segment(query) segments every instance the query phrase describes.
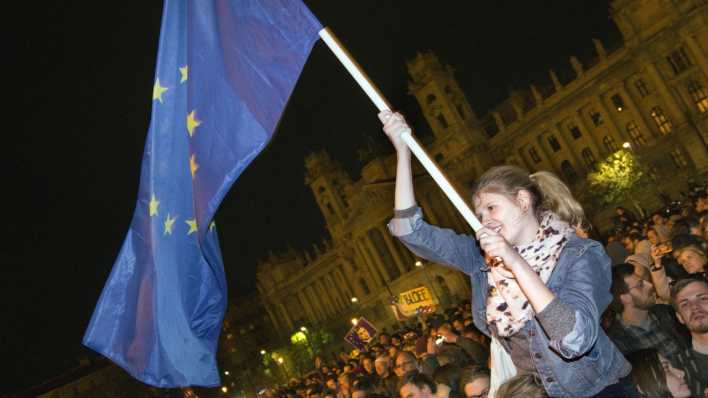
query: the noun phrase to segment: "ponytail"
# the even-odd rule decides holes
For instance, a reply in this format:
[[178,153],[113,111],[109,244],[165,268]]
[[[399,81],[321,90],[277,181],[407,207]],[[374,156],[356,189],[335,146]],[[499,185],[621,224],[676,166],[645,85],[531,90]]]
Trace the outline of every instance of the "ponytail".
[[585,221],[585,214],[581,205],[573,196],[567,185],[552,173],[545,171],[540,171],[528,176],[534,184],[536,184],[543,196],[543,200],[540,206],[544,210],[549,210],[556,214],[564,221],[574,227],[579,227],[584,225]]

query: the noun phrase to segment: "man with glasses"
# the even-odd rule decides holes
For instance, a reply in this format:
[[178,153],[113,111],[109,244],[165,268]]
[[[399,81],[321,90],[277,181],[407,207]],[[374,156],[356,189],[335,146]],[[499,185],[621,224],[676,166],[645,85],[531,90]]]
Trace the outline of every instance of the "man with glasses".
[[628,264],[614,266],[612,287],[613,301],[612,308],[617,314],[616,318],[608,331],[609,336],[621,352],[626,355],[639,350],[651,348],[655,349],[663,356],[671,361],[681,350],[687,340],[686,334],[680,331],[678,323],[673,310],[670,305],[656,304],[656,293],[652,284],[636,275],[634,267]]
[[400,351],[395,359],[395,364],[394,371],[399,380],[403,380],[405,375],[410,372],[418,369],[418,363],[416,358],[412,352],[406,351]]
[[398,380],[395,374],[391,373],[391,358],[385,355],[380,355],[374,360],[374,365],[377,377],[375,381],[375,387],[377,392],[382,395],[386,395],[390,397],[397,397],[398,395],[397,388]]

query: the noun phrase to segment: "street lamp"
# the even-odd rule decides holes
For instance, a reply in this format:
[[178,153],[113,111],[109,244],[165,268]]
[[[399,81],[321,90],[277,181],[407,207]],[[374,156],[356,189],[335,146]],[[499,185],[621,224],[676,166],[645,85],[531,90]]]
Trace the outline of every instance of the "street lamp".
[[300,329],[302,332],[307,332],[307,328],[305,326],[301,326]]
[[224,386],[221,389],[221,390],[223,393],[227,393],[228,391],[228,387]]
[[228,376],[230,374],[229,371],[224,371],[224,374]]
[[263,348],[260,352],[261,355],[265,355],[266,353],[266,352]]
[[622,145],[622,147],[626,149],[630,149],[631,148],[631,144],[628,142],[624,142]]
[[422,261],[418,260],[413,264],[417,267],[422,267],[423,265]]
[[352,317],[351,322],[355,327],[357,325],[358,321],[358,319],[357,318],[353,318]]
[[351,300],[352,303],[356,303],[358,302],[358,298],[356,297],[352,297]]

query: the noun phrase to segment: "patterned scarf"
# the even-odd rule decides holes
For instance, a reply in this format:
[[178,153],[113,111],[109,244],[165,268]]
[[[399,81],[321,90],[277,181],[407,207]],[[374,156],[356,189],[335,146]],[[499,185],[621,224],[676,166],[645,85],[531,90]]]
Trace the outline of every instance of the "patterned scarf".
[[[505,277],[498,272],[492,271],[488,273],[489,293],[487,299],[487,324],[495,326],[498,335],[504,337],[512,335],[522,329],[526,322],[534,316],[531,305],[515,279]],[[542,216],[540,227],[534,240],[526,245],[514,247],[530,266],[541,278],[545,285],[548,280],[567,241],[568,235],[574,233],[574,229],[552,212],[545,212]]]

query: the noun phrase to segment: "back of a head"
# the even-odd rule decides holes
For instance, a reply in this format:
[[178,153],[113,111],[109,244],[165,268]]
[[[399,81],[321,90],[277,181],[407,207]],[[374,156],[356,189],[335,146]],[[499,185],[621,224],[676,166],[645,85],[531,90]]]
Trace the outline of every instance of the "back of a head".
[[494,398],[544,398],[548,396],[538,376],[534,374],[523,374],[515,376],[508,380],[499,387]]
[[460,373],[459,384],[459,389],[460,395],[464,397],[466,395],[464,390],[466,385],[473,382],[477,379],[483,377],[490,378],[490,370],[485,367],[477,365],[471,365],[461,369]]
[[544,211],[551,211],[558,215],[561,219],[574,227],[585,226],[585,216],[581,205],[573,197],[568,187],[556,176],[550,172],[542,171],[530,174],[525,170],[516,166],[505,165],[491,168],[480,177],[473,190],[473,195],[483,192],[491,192],[505,195],[511,199],[515,199],[519,191],[524,190],[530,193],[533,201],[533,209],[538,219]]
[[631,363],[632,367],[630,375],[634,384],[640,389],[643,397],[652,398],[664,398],[671,397],[671,394],[666,383],[666,375],[657,353],[656,349],[643,349],[627,355],[627,359]]

